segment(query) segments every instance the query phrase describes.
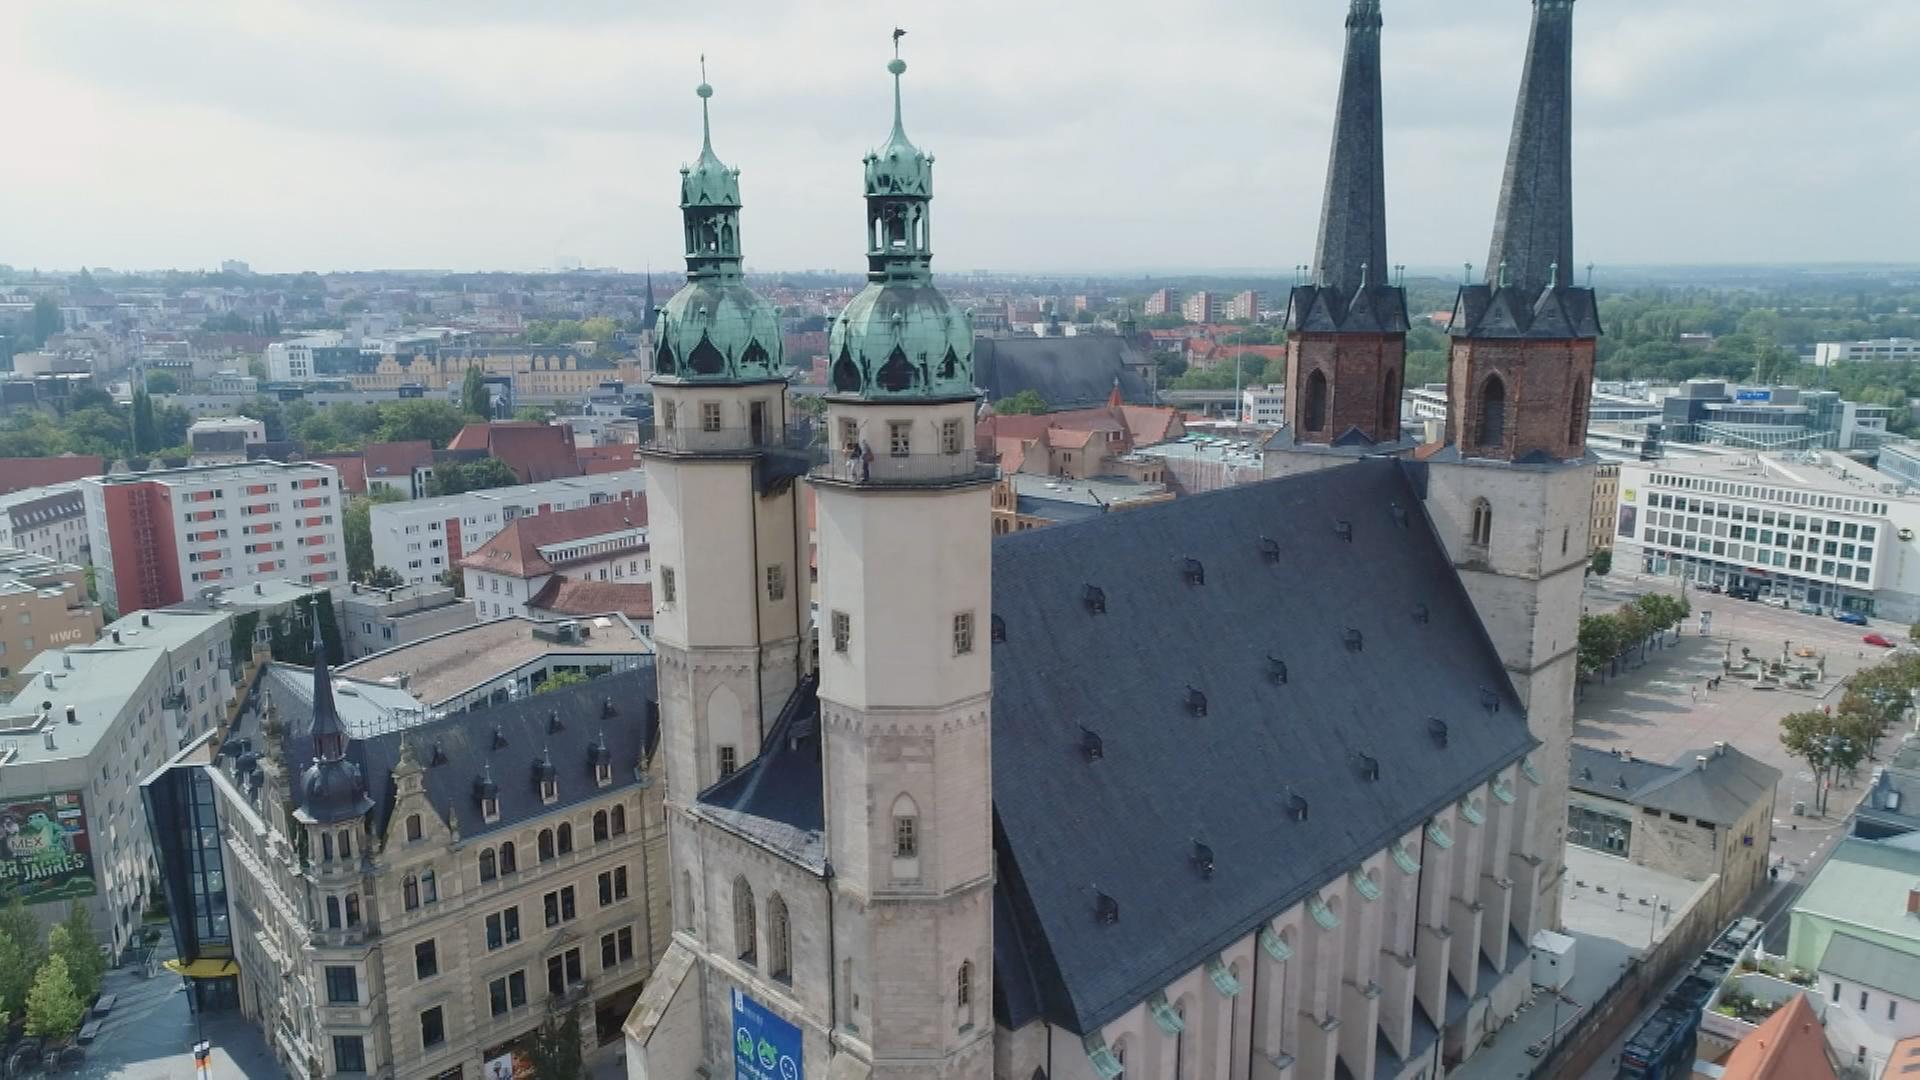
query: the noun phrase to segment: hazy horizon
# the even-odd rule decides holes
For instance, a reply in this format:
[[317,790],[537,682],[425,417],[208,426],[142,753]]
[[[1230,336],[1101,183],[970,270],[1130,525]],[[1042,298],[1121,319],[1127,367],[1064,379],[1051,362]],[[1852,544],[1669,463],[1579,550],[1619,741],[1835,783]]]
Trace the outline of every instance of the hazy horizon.
[[[1178,11],[1074,2],[1036,8],[989,0],[958,10],[901,11],[868,1],[814,11],[763,2],[641,13],[616,0],[578,0],[561,10],[522,11],[512,0],[408,6],[344,0],[317,9],[284,0],[212,0],[160,10],[122,0],[80,7],[26,0],[0,48],[0,94],[23,103],[0,195],[9,217],[0,264],[28,267],[207,268],[238,258],[261,272],[444,267],[447,272],[535,272],[569,261],[630,272],[679,269],[678,167],[699,153],[698,55],[708,54],[716,152],[742,172],[747,263],[761,273],[857,272],[861,248],[860,157],[890,125],[889,30],[902,21],[907,132],[938,157],[933,226],[937,270],[1037,276],[1285,275],[1312,256],[1339,65],[1346,0],[1264,5],[1248,0],[1203,0]],[[1752,0],[1735,10],[1638,0],[1581,0],[1576,7],[1576,258],[1606,268],[1902,266],[1920,249],[1920,133],[1910,119],[1920,92],[1900,78],[1920,28],[1920,5]],[[1383,38],[1391,259],[1435,277],[1484,260],[1530,14],[1526,0],[1386,0]]]

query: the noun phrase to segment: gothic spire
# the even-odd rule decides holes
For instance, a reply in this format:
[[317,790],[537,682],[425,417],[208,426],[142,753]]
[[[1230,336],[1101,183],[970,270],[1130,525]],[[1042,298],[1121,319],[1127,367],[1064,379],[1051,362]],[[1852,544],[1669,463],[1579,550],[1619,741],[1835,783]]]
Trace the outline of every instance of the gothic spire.
[[1346,45],[1315,260],[1315,283],[1333,286],[1341,295],[1350,296],[1364,285],[1379,285],[1387,282],[1383,135],[1380,53],[1380,0],[1352,0],[1346,23]]
[[1486,271],[1489,286],[1514,286],[1527,295],[1536,295],[1550,287],[1571,286],[1574,280],[1572,212],[1571,94],[1572,0],[1534,0],[1534,14]]
[[312,743],[313,757],[318,761],[337,762],[344,758],[347,738],[345,730],[338,716],[332,690],[326,647],[321,626],[322,610],[316,602],[309,609],[313,624],[313,664],[312,719],[309,733]]

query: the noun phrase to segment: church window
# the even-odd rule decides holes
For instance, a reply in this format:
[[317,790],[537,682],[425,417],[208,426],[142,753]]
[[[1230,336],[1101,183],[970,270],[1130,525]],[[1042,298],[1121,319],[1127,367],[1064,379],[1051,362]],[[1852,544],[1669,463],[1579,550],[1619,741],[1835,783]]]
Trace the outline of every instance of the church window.
[[411,814],[406,817],[405,826],[406,841],[412,842],[420,840],[423,834],[422,821],[419,814]]
[[717,402],[701,402],[700,406],[701,414],[701,431],[706,432],[717,432],[721,430],[721,405]]
[[850,625],[850,617],[847,612],[835,611],[831,613],[831,627],[834,653],[845,654],[849,652],[851,632]]
[[973,1024],[973,966],[970,960],[961,962],[956,978],[956,1016],[958,1028],[962,1031],[970,1029]]
[[416,876],[409,874],[403,879],[403,908],[407,911],[415,911],[420,905],[420,896],[419,881]]
[[497,857],[494,849],[486,849],[481,852],[479,860],[479,873],[481,882],[487,882],[495,880],[497,876]]
[[1327,409],[1328,387],[1326,374],[1317,368],[1307,378],[1303,417],[1303,427],[1310,432],[1317,432],[1325,429],[1327,422]]
[[1480,431],[1477,445],[1484,448],[1497,448],[1503,446],[1506,440],[1506,396],[1503,383],[1498,376],[1490,376],[1483,386],[1480,399]]
[[941,450],[943,454],[957,454],[961,452],[962,439],[960,421],[956,419],[949,419],[942,422],[941,429]]
[[661,404],[661,426],[664,431],[671,432],[675,430],[677,417],[677,402],[667,401]]
[[757,961],[757,934],[755,904],[751,887],[743,877],[736,877],[733,888],[734,906],[734,938],[737,956],[742,961],[750,964]]
[[676,586],[675,573],[673,567],[661,566],[661,589],[663,606],[669,606],[675,603],[676,597]]
[[769,947],[767,970],[770,977],[777,981],[790,985],[792,981],[791,962],[791,939],[789,917],[785,901],[777,892],[770,896],[768,903],[768,925]]
[[784,564],[772,564],[765,569],[766,589],[769,602],[778,602],[784,599],[786,589]]
[[603,842],[609,839],[609,819],[606,810],[599,810],[594,813],[592,820],[592,834],[595,842]]
[[720,779],[724,779],[734,774],[738,770],[737,749],[731,745],[723,745],[717,748],[717,761]]
[[1490,544],[1492,513],[1490,504],[1485,498],[1475,499],[1472,509],[1470,542],[1475,546],[1484,548]]
[[899,421],[888,422],[889,454],[893,457],[905,457],[911,454],[911,422]]
[[570,854],[574,849],[573,836],[573,831],[570,823],[563,822],[557,828],[558,854]]
[[896,880],[911,881],[919,879],[920,835],[917,806],[909,795],[903,793],[894,800],[891,812],[893,856],[892,875]]
[[517,871],[516,847],[512,841],[507,841],[501,844],[499,855],[499,867],[502,874],[513,873]]
[[955,655],[967,655],[972,653],[974,648],[974,616],[972,612],[962,612],[953,616],[953,646]]
[[623,836],[626,831],[626,813],[623,805],[616,804],[611,809],[610,816],[611,836]]
[[539,861],[544,862],[549,861],[555,858],[554,835],[552,829],[542,829],[537,836],[537,850]]

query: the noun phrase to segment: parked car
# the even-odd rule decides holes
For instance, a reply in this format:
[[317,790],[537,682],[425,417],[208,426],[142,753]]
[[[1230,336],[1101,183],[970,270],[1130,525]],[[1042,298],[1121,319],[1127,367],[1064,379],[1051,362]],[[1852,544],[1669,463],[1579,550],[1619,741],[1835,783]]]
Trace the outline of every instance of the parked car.
[[1741,587],[1734,587],[1726,589],[1726,595],[1734,599],[1750,601],[1758,599],[1758,593],[1756,589]]
[[1868,621],[1865,616],[1853,611],[1836,611],[1833,616],[1835,620],[1849,625],[1862,626],[1868,625]]
[[1762,598],[1761,602],[1768,606],[1781,609],[1789,609],[1791,605],[1790,600],[1784,596],[1770,596]]
[[1799,613],[1817,616],[1823,614],[1824,609],[1817,604],[1803,603],[1797,609]]
[[1883,648],[1891,648],[1895,647],[1895,643],[1878,633],[1869,633],[1862,636],[1862,641],[1867,644]]

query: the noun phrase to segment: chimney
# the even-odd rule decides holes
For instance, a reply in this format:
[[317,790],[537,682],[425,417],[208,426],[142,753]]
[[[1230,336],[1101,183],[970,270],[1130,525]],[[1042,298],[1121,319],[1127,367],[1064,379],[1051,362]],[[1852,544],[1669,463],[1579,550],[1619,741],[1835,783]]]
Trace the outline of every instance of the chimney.
[[256,595],[264,595],[263,585],[262,583],[256,582],[254,585],[254,591]]
[[142,612],[141,619],[141,624],[143,627],[150,628],[152,624],[151,623],[150,615]]
[[79,724],[76,706],[70,704],[65,707],[65,716],[67,724]]
[[1910,889],[1907,899],[1907,913],[1911,916],[1920,916],[1920,882],[1916,882]]
[[122,644],[122,638],[121,631],[117,630],[112,631],[112,639],[114,644],[118,645]]
[[1706,769],[1708,760],[1708,756],[1703,754],[1701,755],[1696,755],[1696,769],[1702,771]]

